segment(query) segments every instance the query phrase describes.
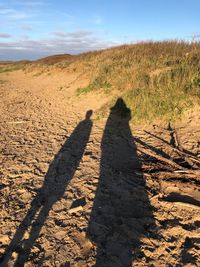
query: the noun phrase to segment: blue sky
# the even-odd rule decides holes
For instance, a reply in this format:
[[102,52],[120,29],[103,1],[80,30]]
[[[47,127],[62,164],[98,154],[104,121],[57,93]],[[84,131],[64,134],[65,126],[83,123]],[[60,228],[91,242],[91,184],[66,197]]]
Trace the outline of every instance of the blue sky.
[[151,40],[181,39],[190,40],[193,34],[200,34],[200,0],[67,0],[63,1],[59,0],[0,0],[0,60],[13,59],[34,59],[51,54],[68,53],[76,54],[81,52],[100,49],[125,43],[132,43],[140,41]]

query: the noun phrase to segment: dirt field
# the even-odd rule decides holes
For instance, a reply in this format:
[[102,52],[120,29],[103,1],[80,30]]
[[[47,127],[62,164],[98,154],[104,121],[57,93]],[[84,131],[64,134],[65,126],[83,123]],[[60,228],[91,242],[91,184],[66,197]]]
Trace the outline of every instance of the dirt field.
[[[184,119],[172,126],[156,122],[151,125],[135,125],[133,121],[129,122],[132,114],[120,97],[105,118],[98,118],[97,112],[112,97],[99,92],[76,97],[76,89],[89,83],[87,76],[71,71],[54,71],[49,75],[45,74],[37,75],[33,72],[25,73],[20,70],[0,74],[0,131],[1,164],[0,171],[1,180],[0,189],[1,214],[0,239],[1,266],[42,266],[75,267],[94,266],[98,267],[163,266],[200,266],[200,177],[199,173],[200,145],[200,111],[196,108],[189,112]],[[174,126],[182,149],[177,154],[177,141],[174,137]],[[180,155],[191,155],[183,162]],[[193,163],[192,168],[190,162],[191,158]]]

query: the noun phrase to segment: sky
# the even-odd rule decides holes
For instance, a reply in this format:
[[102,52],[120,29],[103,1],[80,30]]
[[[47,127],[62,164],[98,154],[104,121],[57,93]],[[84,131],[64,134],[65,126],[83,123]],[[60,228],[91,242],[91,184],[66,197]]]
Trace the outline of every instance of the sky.
[[134,43],[142,41],[155,40],[191,40],[193,34],[200,35],[200,0],[67,0],[63,1],[59,0],[0,0],[0,60],[8,60],[35,59],[49,55],[67,53],[72,54],[76,54],[87,51],[96,50],[119,45],[126,43]]

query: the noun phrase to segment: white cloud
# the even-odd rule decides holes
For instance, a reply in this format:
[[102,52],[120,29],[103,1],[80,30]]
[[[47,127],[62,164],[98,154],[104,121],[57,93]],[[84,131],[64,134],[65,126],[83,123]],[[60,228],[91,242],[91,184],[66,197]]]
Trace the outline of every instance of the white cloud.
[[31,25],[27,24],[23,24],[23,26],[22,24],[20,28],[25,31],[32,31],[33,29]]
[[5,33],[0,33],[0,38],[11,38],[12,36],[12,35]]
[[61,32],[63,31],[56,32],[52,32],[51,34],[59,38],[72,38],[76,39],[87,38],[92,35],[93,35],[95,34],[91,31],[81,30],[77,30],[79,31],[67,32]]
[[14,41],[6,42],[0,42],[0,59],[10,59],[10,57],[17,59],[31,59],[36,58],[50,54],[69,53],[73,54],[77,54],[83,52],[105,48],[117,45],[117,43],[112,41],[106,40],[95,35],[95,33],[89,31],[85,31],[77,31],[65,33],[60,32],[54,33],[54,37],[46,39],[36,40],[28,38],[22,38]]
[[38,7],[42,6],[49,5],[49,3],[41,0],[36,1],[38,0],[31,0],[33,1],[27,0],[15,0],[12,2],[16,5],[27,7]]
[[1,8],[0,12],[0,16],[4,19],[9,20],[17,20],[26,19],[32,17],[33,15],[29,13],[29,14],[26,12],[18,11],[14,9],[8,8]]

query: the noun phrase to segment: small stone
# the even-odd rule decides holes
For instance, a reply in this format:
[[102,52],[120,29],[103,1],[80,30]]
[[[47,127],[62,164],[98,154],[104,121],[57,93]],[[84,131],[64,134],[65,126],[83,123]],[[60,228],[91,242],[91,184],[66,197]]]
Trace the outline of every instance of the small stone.
[[40,171],[43,173],[46,173],[48,171],[49,165],[48,163],[37,163],[37,167],[39,170]]
[[52,210],[56,212],[59,212],[65,210],[66,206],[65,203],[60,202],[56,202],[53,206]]
[[84,258],[88,257],[88,256],[93,245],[92,245],[91,241],[87,238],[85,233],[81,232],[83,233],[78,233],[75,235],[75,239],[79,244],[81,248],[81,254]]
[[28,232],[26,231],[24,235],[24,239],[29,239],[29,235],[30,236]]
[[78,207],[73,208],[68,211],[69,215],[70,214],[76,213],[83,210],[83,207],[82,206],[78,206]]
[[10,240],[9,236],[7,235],[0,235],[0,243],[4,245],[5,245],[9,244]]
[[32,253],[37,254],[41,251],[40,250],[37,246],[34,246],[31,250]]
[[17,252],[13,252],[12,255],[12,259],[15,260],[17,259],[18,255],[18,253]]
[[54,234],[55,238],[59,239],[60,240],[65,238],[67,233],[66,232],[64,229],[63,231],[59,231]]

